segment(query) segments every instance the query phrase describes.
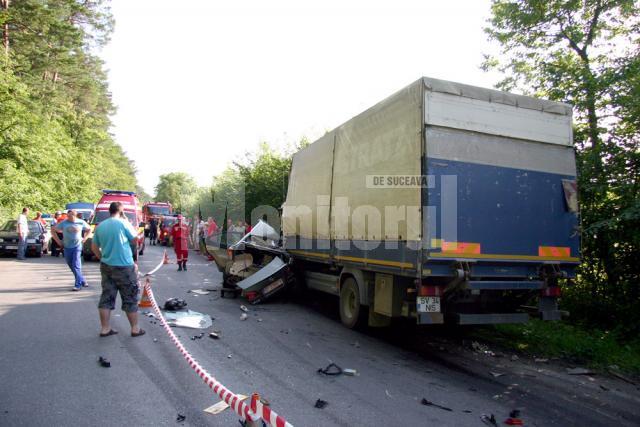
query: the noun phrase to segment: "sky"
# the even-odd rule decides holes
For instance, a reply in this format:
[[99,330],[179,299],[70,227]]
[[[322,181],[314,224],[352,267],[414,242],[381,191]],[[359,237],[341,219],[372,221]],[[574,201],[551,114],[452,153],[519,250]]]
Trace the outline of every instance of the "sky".
[[118,142],[137,166],[139,183],[152,195],[160,174],[182,171],[191,174],[200,185],[209,185],[213,177],[265,141],[279,149],[290,147],[304,136],[312,141],[422,76],[432,77],[492,88],[500,77],[479,70],[484,53],[495,53],[496,46],[489,43],[482,30],[489,15],[490,0],[449,0],[445,1],[405,0],[325,0],[321,1],[289,0],[183,1],[147,0],[113,0],[112,9],[116,23],[111,43],[100,52],[108,68],[110,88],[117,110],[112,131]]

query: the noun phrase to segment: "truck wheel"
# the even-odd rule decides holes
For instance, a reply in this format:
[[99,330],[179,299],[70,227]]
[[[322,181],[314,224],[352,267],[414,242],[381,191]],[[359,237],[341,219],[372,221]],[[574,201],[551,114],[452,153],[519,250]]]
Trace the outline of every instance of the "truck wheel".
[[354,278],[350,277],[343,282],[340,292],[340,317],[343,325],[351,329],[359,327],[364,325],[366,308],[360,304],[359,290],[357,283]]

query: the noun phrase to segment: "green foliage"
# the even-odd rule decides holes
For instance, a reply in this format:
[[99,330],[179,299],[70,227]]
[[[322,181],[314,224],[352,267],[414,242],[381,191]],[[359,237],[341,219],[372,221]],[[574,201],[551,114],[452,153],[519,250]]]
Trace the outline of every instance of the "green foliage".
[[639,146],[640,106],[640,10],[636,1],[628,0],[494,0],[491,6],[493,14],[486,31],[490,38],[498,42],[502,51],[500,59],[487,57],[483,68],[500,70],[506,77],[497,87],[507,90],[519,89],[526,93],[573,104],[582,226],[582,263],[576,284],[566,292],[563,302],[578,322],[617,328],[634,337],[640,332],[640,265],[637,261],[640,251],[640,150]]
[[596,329],[588,331],[560,322],[548,322],[537,320],[533,320],[526,324],[519,324],[497,325],[489,328],[479,329],[475,332],[479,337],[495,342],[504,347],[537,357],[558,357],[573,363],[602,369],[614,365],[625,371],[637,374],[640,373],[640,341],[636,340],[624,344],[615,333]]
[[159,176],[159,182],[155,188],[155,201],[167,201],[172,203],[175,211],[181,213],[185,213],[188,208],[193,205],[198,190],[197,185],[192,176],[182,172],[174,172]]
[[134,190],[136,183],[134,166],[109,134],[110,121],[109,114],[114,111],[101,62],[91,50],[105,42],[111,30],[112,20],[104,1],[80,2],[73,0],[41,1],[24,0],[19,2],[10,2],[10,7],[0,13],[0,22],[9,24],[9,57],[2,55],[0,66],[0,219],[14,216],[24,206],[47,212],[63,207],[67,202],[76,200],[97,201],[102,188]]
[[[270,206],[276,210],[280,209],[286,197],[290,167],[293,153],[310,143],[303,137],[299,143],[289,149],[279,152],[275,150],[266,143],[261,143],[255,153],[246,153],[242,161],[235,162],[213,179],[213,184],[209,187],[199,189],[198,195],[188,210],[191,217],[201,213],[205,219],[210,216],[220,224],[225,217],[234,221],[242,220],[252,222],[251,216],[255,209],[261,206]],[[279,224],[273,223],[273,226],[279,227]]]

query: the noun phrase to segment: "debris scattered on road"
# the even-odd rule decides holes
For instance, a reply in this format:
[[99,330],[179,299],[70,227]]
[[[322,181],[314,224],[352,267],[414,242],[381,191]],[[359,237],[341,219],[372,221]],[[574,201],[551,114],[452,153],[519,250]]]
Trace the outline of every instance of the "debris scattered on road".
[[567,368],[567,373],[570,375],[592,375],[595,373],[589,369],[578,367],[575,368]]
[[483,414],[479,417],[484,424],[497,427],[498,425],[495,417],[494,414],[489,415]]
[[305,345],[309,348],[312,349],[312,347],[310,343],[308,342],[307,341]]
[[[481,344],[476,341],[473,341],[471,345],[472,349],[476,352],[482,354],[484,354],[490,356],[495,357],[496,355],[493,351],[489,350],[488,346]],[[441,348],[442,351],[445,348]]]
[[548,363],[549,359],[545,358],[536,358],[535,357],[534,362],[539,363]]
[[315,408],[322,409],[327,406],[328,402],[321,399],[317,399],[317,400],[314,406]]
[[210,334],[209,332],[209,337],[213,339],[218,339],[220,338],[219,334],[215,332],[211,332]]
[[629,378],[625,376],[617,370],[618,368],[617,366],[613,365],[608,367],[608,371],[611,375],[628,383],[636,386],[636,382]]
[[393,397],[389,392],[388,390],[385,390],[385,394],[390,398],[394,398]]
[[354,376],[358,375],[357,370],[354,369],[350,369],[346,368],[348,369],[343,369],[343,374],[349,376]]
[[98,361],[102,367],[106,368],[110,368],[111,366],[111,364],[109,360],[101,356],[100,356],[98,360]]
[[200,289],[191,289],[193,290],[189,290],[188,293],[192,293],[198,295],[208,295],[210,292],[206,290]]
[[464,413],[472,413],[472,411],[470,410],[463,410]]
[[147,312],[143,312],[143,315],[148,316],[146,317],[154,318],[156,317],[154,313],[146,311]]
[[610,391],[608,390],[610,389],[605,386],[600,384],[599,387],[604,391]]
[[201,339],[204,335],[204,332],[200,332],[202,333],[195,335],[191,337],[191,340]]
[[324,368],[319,368],[317,371],[318,373],[330,376],[335,376],[340,375],[344,372],[343,371],[339,366],[334,363],[331,363]]
[[427,406],[432,406],[443,410],[452,412],[453,411],[452,409],[435,403],[430,401],[425,398],[424,397],[421,401],[421,404]]
[[504,373],[496,372],[494,372],[490,371],[489,373],[495,378],[497,378],[505,375]]
[[241,305],[240,308],[244,313],[245,311],[245,313],[249,311],[247,307],[245,305]]
[[264,320],[262,318],[258,318],[257,321],[257,322],[261,322]]
[[158,340],[159,339],[155,338],[154,337],[153,342],[158,342]]
[[516,355],[512,355],[511,357],[511,361],[516,361],[520,358]]
[[232,354],[230,354],[226,357],[229,359],[233,358],[232,357]]
[[[220,413],[221,413],[228,408],[229,408],[229,406],[225,401],[221,401],[203,410],[205,412],[212,415],[216,415]],[[238,401],[242,401],[247,399],[247,396],[239,394],[238,395]]]
[[240,320],[243,321],[247,320],[248,316],[246,313],[242,313],[240,317]]
[[520,411],[518,410],[512,410],[509,415],[509,419],[508,417],[504,422],[505,424],[515,426],[520,426],[525,425],[523,421],[520,417]]
[[212,321],[210,316],[197,312],[189,310],[185,311],[175,311],[177,312],[169,311],[165,312],[165,316],[167,323],[171,326],[198,329],[205,329],[212,326]]
[[360,345],[358,341],[356,341],[350,345],[354,346],[356,348],[360,348]]
[[181,422],[185,421],[186,417],[186,416],[179,413],[178,414],[176,420],[177,422]]

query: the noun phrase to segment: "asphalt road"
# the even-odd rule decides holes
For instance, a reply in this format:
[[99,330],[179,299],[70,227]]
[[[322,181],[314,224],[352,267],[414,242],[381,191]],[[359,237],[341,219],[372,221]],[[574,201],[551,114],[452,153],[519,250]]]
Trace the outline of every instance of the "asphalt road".
[[[538,426],[559,425],[639,425],[640,392],[634,385],[603,376],[570,376],[560,364],[537,364],[524,358],[496,357],[473,351],[463,332],[420,329],[402,321],[388,330],[360,332],[345,329],[337,319],[336,300],[314,292],[294,301],[283,299],[249,307],[248,320],[240,320],[242,299],[219,298],[221,275],[202,257],[192,252],[189,272],[177,272],[172,264],[162,267],[153,280],[154,293],[160,302],[172,296],[187,299],[189,308],[215,317],[211,330],[221,331],[221,339],[189,339],[200,330],[175,328],[185,346],[206,369],[232,391],[247,395],[258,391],[275,410],[295,426],[482,426],[481,414],[495,414],[500,426],[514,408],[520,410],[526,425]],[[148,335],[131,339],[125,315],[118,309],[114,311],[113,326],[121,333],[107,338],[98,338],[99,325],[96,307],[100,290],[98,263],[88,263],[84,268],[91,288],[71,293],[73,278],[61,257],[23,260],[0,258],[0,425],[56,426],[61,425],[237,425],[238,418],[230,409],[214,417],[202,411],[219,400],[189,367],[161,327],[147,316],[140,321]],[[358,371],[358,376],[325,377],[316,371],[332,362]],[[141,260],[141,272],[149,270],[163,258],[161,247],[149,247]],[[209,295],[199,296],[187,292],[191,289],[213,289]],[[99,367],[98,356],[109,358],[112,368]],[[329,402],[324,409],[313,408],[317,398]],[[422,398],[451,409],[421,405]],[[187,417],[182,423],[175,421],[179,413]]]

